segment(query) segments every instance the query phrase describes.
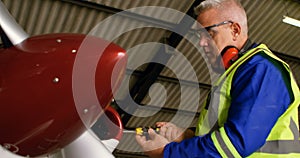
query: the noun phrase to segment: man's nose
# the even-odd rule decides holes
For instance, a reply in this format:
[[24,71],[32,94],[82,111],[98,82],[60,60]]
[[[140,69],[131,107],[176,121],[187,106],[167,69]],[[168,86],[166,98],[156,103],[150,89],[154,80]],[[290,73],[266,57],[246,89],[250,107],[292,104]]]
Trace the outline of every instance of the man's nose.
[[202,47],[208,46],[208,39],[206,37],[202,36],[199,38],[199,45]]

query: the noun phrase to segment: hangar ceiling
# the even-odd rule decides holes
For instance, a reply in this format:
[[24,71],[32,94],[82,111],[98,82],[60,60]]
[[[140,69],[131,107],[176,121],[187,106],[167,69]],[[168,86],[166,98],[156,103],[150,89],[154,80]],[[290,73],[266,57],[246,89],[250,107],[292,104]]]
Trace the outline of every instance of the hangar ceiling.
[[[201,54],[201,49],[197,44],[197,39],[190,30],[193,7],[201,1],[194,0],[142,0],[42,0],[2,0],[19,24],[32,36],[51,33],[74,33],[91,34],[113,42],[127,50],[128,57],[128,64],[125,79],[130,82],[121,86],[120,90],[115,96],[115,107],[121,115],[125,128],[130,130],[140,126],[153,126],[156,121],[168,121],[172,120],[183,126],[192,126],[196,124],[198,114],[201,109],[201,104],[209,90],[212,82],[216,76],[210,70]],[[258,43],[265,43],[281,58],[290,64],[299,85],[300,82],[300,28],[282,23],[283,14],[300,20],[300,2],[295,0],[240,0],[248,13],[250,39]],[[117,157],[144,157],[136,143],[132,134],[125,134],[114,154]],[[161,63],[156,65],[153,61]],[[182,34],[183,38],[177,34]]]

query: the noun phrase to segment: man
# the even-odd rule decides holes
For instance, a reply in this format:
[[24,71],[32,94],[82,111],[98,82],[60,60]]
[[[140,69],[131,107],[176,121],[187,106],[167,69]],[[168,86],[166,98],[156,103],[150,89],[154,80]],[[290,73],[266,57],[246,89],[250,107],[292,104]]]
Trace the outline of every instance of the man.
[[[224,65],[226,70],[213,87],[211,93],[211,99],[208,99],[205,105],[205,109],[201,112],[198,125],[196,131],[186,130],[176,127],[173,123],[158,122],[157,126],[161,127],[160,133],[156,134],[152,129],[149,130],[150,140],[146,140],[144,136],[136,136],[136,140],[150,157],[205,157],[300,157],[299,129],[298,120],[298,106],[300,103],[300,92],[287,64],[272,54],[270,50],[263,44],[252,44],[248,38],[247,18],[245,11],[240,3],[236,0],[205,0],[195,9],[198,13],[197,21],[205,28],[211,38],[207,38],[200,30],[200,46],[202,46],[210,64],[214,70],[220,71],[220,64]],[[224,60],[225,56],[232,53],[231,48],[235,48],[239,50],[238,55],[233,55],[230,60]]]

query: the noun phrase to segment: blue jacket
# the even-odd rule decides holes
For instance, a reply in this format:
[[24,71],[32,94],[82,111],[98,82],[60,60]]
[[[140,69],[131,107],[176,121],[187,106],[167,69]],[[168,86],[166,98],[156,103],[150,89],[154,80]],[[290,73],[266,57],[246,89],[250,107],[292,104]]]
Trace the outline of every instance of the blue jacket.
[[[231,92],[232,100],[227,121],[224,126],[226,132],[241,156],[245,157],[256,151],[258,149],[264,144],[269,133],[279,117],[285,112],[292,100],[290,87],[285,83],[289,81],[289,76],[284,70],[280,64],[264,54],[259,53],[240,66],[235,75],[233,80]],[[210,133],[202,136],[197,136],[179,143],[173,142],[167,145],[164,150],[164,157],[176,158],[193,157],[201,157],[205,158],[212,157],[221,157],[214,145],[211,139]]]

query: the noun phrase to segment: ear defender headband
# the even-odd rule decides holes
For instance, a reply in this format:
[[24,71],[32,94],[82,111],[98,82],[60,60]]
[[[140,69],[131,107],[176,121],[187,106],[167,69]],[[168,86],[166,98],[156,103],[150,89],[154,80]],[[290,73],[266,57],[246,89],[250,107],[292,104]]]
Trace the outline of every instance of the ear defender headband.
[[219,64],[223,65],[225,69],[228,69],[239,57],[239,49],[234,46],[227,46],[222,50],[221,54],[222,58],[222,62]]

